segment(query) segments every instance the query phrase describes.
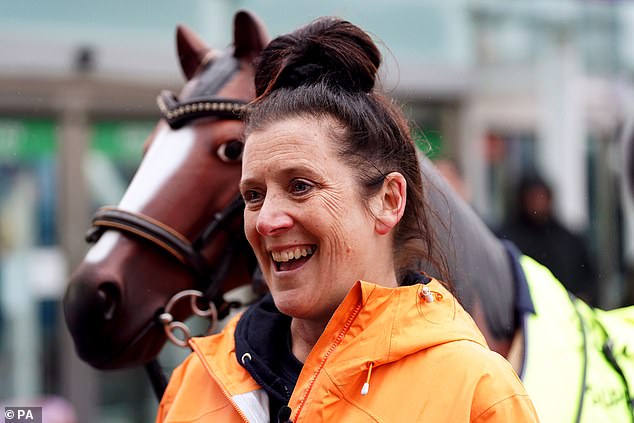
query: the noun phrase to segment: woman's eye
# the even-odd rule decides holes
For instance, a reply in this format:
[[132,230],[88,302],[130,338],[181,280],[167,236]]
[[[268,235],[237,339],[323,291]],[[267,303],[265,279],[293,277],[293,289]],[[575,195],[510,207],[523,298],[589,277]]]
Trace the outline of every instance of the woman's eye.
[[258,203],[262,198],[262,194],[257,191],[253,190],[246,190],[242,195],[243,199],[246,204],[251,204]]
[[295,180],[291,182],[291,192],[294,194],[303,194],[307,192],[312,188],[311,184],[305,181],[301,180]]
[[239,140],[235,139],[226,142],[220,145],[217,150],[217,154],[220,159],[224,162],[230,163],[233,162],[237,162],[241,160],[244,147],[244,143]]

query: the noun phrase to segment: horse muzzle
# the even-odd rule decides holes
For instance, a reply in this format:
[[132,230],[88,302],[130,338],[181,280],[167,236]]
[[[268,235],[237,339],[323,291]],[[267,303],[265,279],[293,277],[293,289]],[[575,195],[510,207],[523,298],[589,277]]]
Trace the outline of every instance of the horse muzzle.
[[96,368],[103,370],[137,366],[155,358],[166,341],[166,337],[161,327],[157,325],[154,319],[143,322],[135,322],[133,316],[126,316],[125,309],[122,305],[121,285],[112,278],[98,278],[89,266],[80,266],[71,278],[63,300],[65,321],[72,337],[77,354],[83,361]]

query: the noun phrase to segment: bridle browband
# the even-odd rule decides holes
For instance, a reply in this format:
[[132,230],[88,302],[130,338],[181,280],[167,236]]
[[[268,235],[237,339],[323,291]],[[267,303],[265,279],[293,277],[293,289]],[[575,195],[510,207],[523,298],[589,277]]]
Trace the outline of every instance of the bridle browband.
[[215,117],[226,120],[241,120],[248,103],[247,101],[236,99],[212,98],[199,99],[197,98],[191,99],[184,102],[179,102],[175,95],[171,92],[166,90],[161,92],[157,99],[158,106],[164,118],[172,129],[179,129],[191,120],[204,117]]

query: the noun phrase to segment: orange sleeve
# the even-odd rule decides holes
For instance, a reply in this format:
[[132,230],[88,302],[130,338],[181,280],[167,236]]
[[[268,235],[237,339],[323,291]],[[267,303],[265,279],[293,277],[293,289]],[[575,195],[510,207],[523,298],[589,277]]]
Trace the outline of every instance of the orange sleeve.
[[481,373],[476,384],[473,399],[470,420],[475,423],[493,423],[510,422],[527,423],[540,422],[532,401],[519,378],[509,363],[501,355],[487,350],[483,357]]

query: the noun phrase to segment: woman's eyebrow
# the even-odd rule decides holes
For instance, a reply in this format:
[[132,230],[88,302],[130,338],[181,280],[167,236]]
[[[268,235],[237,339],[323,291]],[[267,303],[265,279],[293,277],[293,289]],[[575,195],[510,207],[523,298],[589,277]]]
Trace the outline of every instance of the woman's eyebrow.
[[239,191],[241,192],[249,187],[256,185],[256,179],[254,178],[245,178],[247,179],[242,179],[239,183]]
[[[276,172],[284,177],[288,177],[298,175],[298,174],[307,176],[313,178],[317,178],[321,173],[314,166],[309,163],[305,164],[299,164],[293,163],[288,166],[283,168]],[[258,185],[260,182],[258,178],[254,177],[246,177],[240,181],[239,186],[240,190],[249,186]]]
[[290,175],[303,174],[316,175],[318,173],[313,166],[308,166],[294,164],[281,170],[281,173],[288,176]]

